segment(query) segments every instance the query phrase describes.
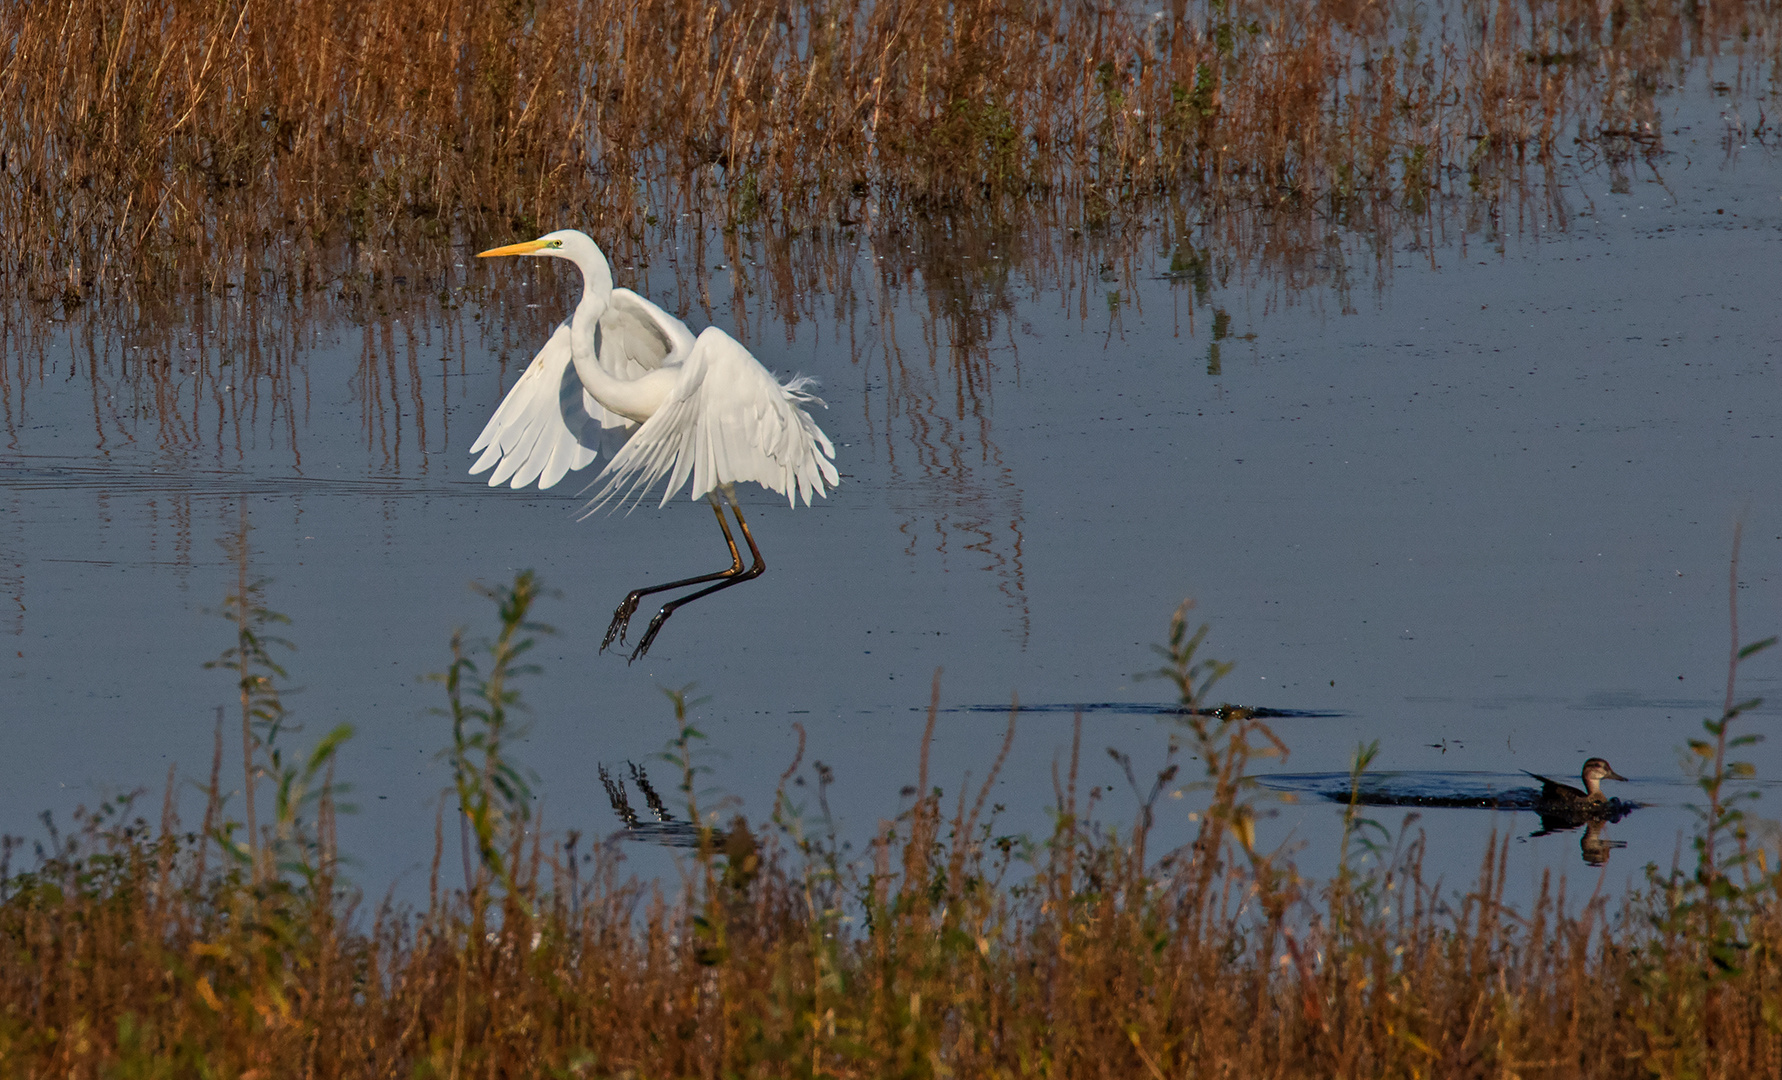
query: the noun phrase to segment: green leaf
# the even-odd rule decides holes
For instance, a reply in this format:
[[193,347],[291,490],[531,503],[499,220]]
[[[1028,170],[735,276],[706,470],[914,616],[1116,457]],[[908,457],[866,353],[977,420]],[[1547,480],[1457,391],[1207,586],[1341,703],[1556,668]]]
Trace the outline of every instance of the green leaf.
[[1777,644],[1778,636],[1772,636],[1748,645],[1740,649],[1737,655],[1739,660],[1743,660]]

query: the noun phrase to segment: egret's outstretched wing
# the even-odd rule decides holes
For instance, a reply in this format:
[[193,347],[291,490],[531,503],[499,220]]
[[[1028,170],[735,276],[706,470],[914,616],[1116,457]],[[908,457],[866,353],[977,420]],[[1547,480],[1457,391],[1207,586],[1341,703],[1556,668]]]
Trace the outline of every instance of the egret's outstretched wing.
[[804,390],[812,381],[801,376],[782,385],[739,342],[715,326],[701,332],[682,364],[678,381],[666,399],[595,480],[604,483],[586,509],[590,512],[611,500],[638,500],[658,481],[668,476],[663,505],[691,478],[691,498],[698,500],[722,484],[751,481],[787,496],[793,506],[801,496],[807,504],[838,483],[833,445],[805,411],[804,405],[822,403]]
[[[631,421],[607,410],[583,389],[572,362],[569,325],[561,324],[500,405],[470,451],[481,455],[469,471],[474,475],[492,469],[489,485],[522,488],[536,479],[541,490],[555,485],[567,472],[591,464],[602,452],[612,458],[636,426]],[[685,324],[646,299],[627,289],[615,289],[596,327],[595,361],[614,377],[632,380],[686,355],[695,341]]]
[[694,344],[695,339],[685,323],[642,296],[626,288],[615,288],[598,322],[597,354],[602,367],[617,378],[634,379],[648,371],[660,368],[665,362],[685,356]]
[[509,482],[517,489],[537,480],[541,489],[552,487],[570,470],[582,468],[595,460],[604,445],[610,455],[634,425],[601,407],[582,387],[571,362],[570,335],[567,325],[560,326],[507,394],[470,450],[481,455],[469,471],[473,475],[494,468],[489,482],[492,487]]

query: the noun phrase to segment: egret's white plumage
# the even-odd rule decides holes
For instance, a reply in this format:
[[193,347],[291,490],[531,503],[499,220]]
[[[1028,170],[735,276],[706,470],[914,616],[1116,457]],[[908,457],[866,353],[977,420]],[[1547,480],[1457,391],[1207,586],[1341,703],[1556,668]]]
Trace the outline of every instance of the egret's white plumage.
[[807,505],[837,482],[832,444],[801,406],[820,401],[804,391],[812,380],[800,376],[782,384],[773,378],[734,338],[715,326],[700,333],[667,394],[600,475],[607,480],[589,507],[590,511],[612,499],[639,498],[666,475],[662,506],[691,479],[691,497],[697,499],[725,484],[750,480],[786,496],[792,506],[802,497]]
[[695,338],[683,322],[632,290],[613,287],[609,263],[596,244],[580,231],[564,230],[532,241],[482,253],[554,256],[574,261],[584,275],[584,294],[575,311],[559,327],[513,387],[472,446],[474,475],[493,469],[490,485],[551,487],[569,471],[585,467],[603,453],[608,457],[591,510],[614,498],[637,499],[667,475],[663,506],[691,479],[690,499],[701,499],[725,484],[751,480],[787,497],[791,505],[825,493],[838,482],[833,446],[803,408],[821,402],[806,392],[809,378],[778,382],[734,337],[712,326]]
[[[470,450],[479,456],[470,473],[492,471],[489,483],[520,488],[536,481],[542,490],[604,455],[608,462],[588,488],[598,487],[586,512],[610,503],[635,502],[666,477],[662,505],[686,486],[692,499],[707,498],[716,512],[733,560],[729,570],[631,592],[616,612],[602,648],[623,635],[640,596],[668,588],[721,579],[719,584],[663,606],[631,658],[645,653],[663,621],[681,604],[762,573],[766,567],[730,490],[735,482],[753,482],[806,505],[839,483],[832,444],[804,408],[822,402],[807,392],[813,381],[800,376],[781,383],[729,334],[712,326],[695,337],[683,322],[635,292],[614,286],[609,263],[595,242],[579,231],[565,230],[479,254],[552,256],[572,260],[582,272],[585,290],[575,310],[556,330],[498,407]],[[719,494],[736,518],[755,560],[746,572],[725,519]]]
[[537,480],[541,488],[552,487],[569,471],[590,465],[597,457],[603,431],[630,428],[628,422],[610,415],[583,390],[571,364],[568,326],[559,327],[497,409],[470,450],[481,455],[469,471],[474,475],[493,469],[489,482],[492,487],[510,482],[517,489]]

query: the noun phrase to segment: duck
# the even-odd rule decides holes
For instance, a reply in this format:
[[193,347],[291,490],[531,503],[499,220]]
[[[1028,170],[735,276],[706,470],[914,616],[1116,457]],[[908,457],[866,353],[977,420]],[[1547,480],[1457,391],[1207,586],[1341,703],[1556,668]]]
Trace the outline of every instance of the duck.
[[1616,773],[1606,760],[1600,757],[1591,757],[1584,764],[1581,771],[1582,789],[1524,770],[1526,774],[1541,782],[1542,786],[1536,807],[1581,811],[1615,802],[1601,791],[1601,782],[1605,779],[1627,781],[1626,777]]

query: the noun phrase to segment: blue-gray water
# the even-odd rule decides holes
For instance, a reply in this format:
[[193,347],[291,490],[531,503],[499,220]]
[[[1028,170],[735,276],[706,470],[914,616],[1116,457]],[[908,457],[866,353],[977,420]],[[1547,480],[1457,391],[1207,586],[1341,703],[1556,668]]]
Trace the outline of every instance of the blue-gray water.
[[[1586,755],[1606,755],[1649,807],[1613,826],[1612,881],[1670,861],[1689,822],[1680,751],[1725,694],[1729,550],[1735,521],[1745,522],[1739,593],[1746,640],[1782,631],[1782,316],[1782,169],[1764,146],[1726,145],[1715,101],[1681,100],[1671,154],[1614,194],[1607,168],[1578,169],[1554,213],[1532,205],[1499,236],[1452,226],[1372,252],[1365,236],[1312,261],[1298,282],[1242,263],[1199,293],[1156,244],[1104,271],[1059,246],[1049,266],[997,265],[952,283],[877,271],[883,251],[855,248],[845,295],[806,295],[795,323],[716,249],[705,254],[714,321],[740,330],[769,367],[818,376],[844,482],[828,501],[795,512],[752,488],[742,494],[771,571],[675,616],[643,662],[595,652],[614,605],[628,588],[724,565],[709,509],[686,502],[576,522],[576,476],[549,492],[492,490],[466,475],[469,444],[576,285],[570,268],[459,268],[462,308],[442,315],[385,295],[350,318],[295,320],[272,298],[218,298],[194,316],[218,340],[259,339],[258,377],[236,385],[246,355],[180,330],[181,371],[151,378],[131,336],[45,329],[9,335],[0,382],[0,726],[0,829],[31,834],[37,813],[208,770],[216,705],[233,705],[228,676],[201,667],[233,640],[215,614],[236,572],[217,544],[246,515],[269,606],[290,615],[292,710],[310,738],[344,720],[359,730],[340,763],[360,808],[340,830],[367,888],[414,888],[430,857],[447,729],[426,672],[443,670],[453,627],[492,628],[492,608],[468,587],[533,567],[555,592],[535,613],[559,632],[540,644],[521,761],[537,772],[546,829],[615,829],[596,765],[649,760],[673,733],[664,688],[696,683],[711,788],[757,819],[795,748],[794,722],[838,779],[830,799],[845,835],[865,837],[912,782],[932,674],[945,668],[935,778],[951,792],[994,760],[1004,716],[1011,693],[1029,705],[997,791],[1004,831],[1042,831],[1074,704],[1088,703],[1084,785],[1115,784],[1105,814],[1124,818],[1133,803],[1104,746],[1156,761],[1168,721],[1139,706],[1168,700],[1151,649],[1184,596],[1212,628],[1207,653],[1238,664],[1216,699],[1315,714],[1273,721],[1292,756],[1262,770],[1341,772],[1358,742],[1381,741],[1381,770],[1575,773]],[[1494,824],[1528,837],[1532,814],[1431,808],[1431,857],[1451,880],[1469,875]],[[1264,825],[1312,873],[1331,867],[1339,810],[1302,799]],[[1575,835],[1518,842],[1518,872],[1550,866],[1585,876]],[[1741,696],[1776,696],[1777,656],[1764,653],[1741,672]],[[1164,832],[1182,836],[1193,798],[1165,801]],[[643,284],[675,304],[667,252]],[[1753,752],[1762,776],[1782,776],[1776,743]],[[1748,720],[1760,732],[1779,715],[1767,705]]]

